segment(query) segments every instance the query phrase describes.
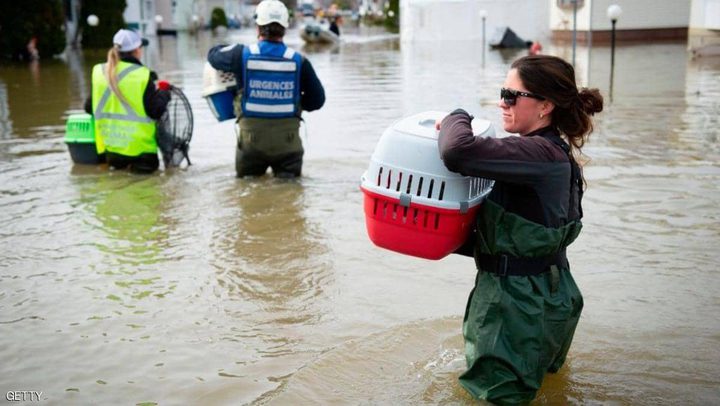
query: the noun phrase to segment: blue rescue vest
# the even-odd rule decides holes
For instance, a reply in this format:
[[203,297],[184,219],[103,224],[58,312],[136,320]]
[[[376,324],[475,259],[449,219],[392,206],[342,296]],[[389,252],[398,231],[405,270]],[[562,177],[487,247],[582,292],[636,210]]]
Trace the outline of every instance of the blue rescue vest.
[[281,118],[298,117],[300,108],[300,69],[302,61],[302,56],[282,43],[263,41],[243,48],[243,79],[242,111],[244,117],[275,118]]

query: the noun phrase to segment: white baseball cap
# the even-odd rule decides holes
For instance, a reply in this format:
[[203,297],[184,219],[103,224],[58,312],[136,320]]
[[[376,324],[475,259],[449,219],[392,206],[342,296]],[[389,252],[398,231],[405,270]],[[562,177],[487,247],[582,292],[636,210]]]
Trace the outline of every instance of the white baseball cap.
[[141,38],[137,32],[130,30],[125,29],[121,29],[113,36],[113,43],[120,46],[120,52],[127,52],[132,51],[142,46],[145,46],[149,43],[147,39]]
[[289,14],[285,5],[280,0],[263,0],[257,6],[255,14],[255,20],[257,25],[262,26],[275,22],[286,28],[289,26]]

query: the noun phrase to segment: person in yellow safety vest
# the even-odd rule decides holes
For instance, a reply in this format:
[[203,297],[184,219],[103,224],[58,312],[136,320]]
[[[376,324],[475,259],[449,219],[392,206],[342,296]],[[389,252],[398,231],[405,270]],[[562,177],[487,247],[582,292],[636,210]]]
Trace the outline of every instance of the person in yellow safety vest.
[[99,155],[105,152],[109,166],[118,169],[129,168],[132,172],[151,173],[158,169],[159,165],[155,120],[162,116],[170,99],[169,85],[165,82],[160,82],[161,88],[156,88],[155,82],[158,78],[156,73],[141,64],[142,47],[149,43],[137,33],[126,29],[121,29],[113,36],[113,46],[108,52],[106,62],[95,65],[92,72],[92,91],[85,104],[85,110],[94,116],[97,151]]

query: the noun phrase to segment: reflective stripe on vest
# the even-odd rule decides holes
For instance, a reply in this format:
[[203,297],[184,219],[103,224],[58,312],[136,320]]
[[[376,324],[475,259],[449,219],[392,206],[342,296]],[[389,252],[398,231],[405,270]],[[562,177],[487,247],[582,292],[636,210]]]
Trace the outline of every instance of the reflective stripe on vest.
[[243,86],[242,105],[243,116],[248,117],[271,118],[286,118],[298,116],[300,95],[299,82],[300,67],[302,60],[300,54],[280,43],[263,41],[263,42],[245,47],[243,51],[243,74],[244,82]]
[[155,138],[155,122],[145,112],[143,97],[150,78],[150,70],[143,66],[126,62],[119,62],[117,68],[117,85],[125,100],[121,100],[111,89],[105,73],[105,64],[99,64],[94,67],[92,78],[93,87],[92,91],[93,111],[99,153],[103,149],[115,153],[127,156],[138,156],[144,153],[157,153],[157,144]]

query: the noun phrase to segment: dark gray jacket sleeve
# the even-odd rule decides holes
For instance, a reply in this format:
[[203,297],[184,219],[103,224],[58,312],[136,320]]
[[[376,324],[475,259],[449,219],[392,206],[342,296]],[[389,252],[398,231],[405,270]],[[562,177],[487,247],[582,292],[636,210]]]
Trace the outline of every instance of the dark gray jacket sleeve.
[[239,44],[232,44],[230,45],[218,45],[211,48],[208,53],[207,59],[211,66],[215,69],[227,72],[231,72],[235,74],[238,85],[242,83],[242,63],[243,45]]
[[303,57],[303,62],[301,66],[300,84],[301,98],[301,105],[303,110],[308,111],[318,110],[324,105],[325,99],[324,87],[317,76],[310,61]]
[[536,184],[551,176],[557,171],[566,171],[568,167],[568,159],[564,152],[542,137],[538,136],[528,137],[512,136],[504,138],[474,137],[471,125],[471,118],[466,114],[451,114],[442,120],[439,136],[439,148],[441,157],[448,169],[466,176],[472,176],[525,185]]
[[149,80],[145,90],[143,98],[145,110],[148,117],[156,120],[162,117],[165,112],[171,96],[168,90],[157,89],[155,84],[158,78],[155,72],[151,71]]

